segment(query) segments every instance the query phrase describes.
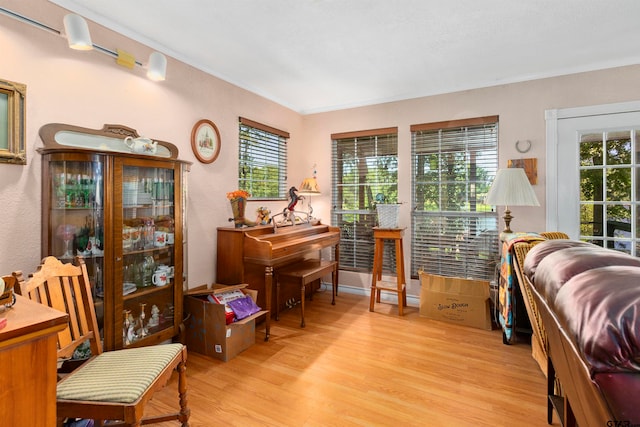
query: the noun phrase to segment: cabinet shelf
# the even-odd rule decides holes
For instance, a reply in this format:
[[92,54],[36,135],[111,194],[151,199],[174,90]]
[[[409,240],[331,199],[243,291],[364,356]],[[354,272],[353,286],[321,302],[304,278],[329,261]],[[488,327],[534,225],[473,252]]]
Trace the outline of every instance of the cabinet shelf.
[[160,323],[157,327],[148,328],[148,335],[143,338],[139,338],[125,347],[127,348],[131,348],[158,344],[168,339],[172,337],[166,335],[167,327],[174,323],[174,319],[171,318]]
[[162,286],[157,286],[153,285],[145,287],[140,288],[136,291],[130,294],[123,295],[123,301],[135,299],[159,292],[165,292],[173,287],[173,283]]
[[85,263],[91,260],[100,259],[104,258],[104,254],[90,254],[86,255],[78,254],[74,256],[57,256],[58,259],[66,262],[70,262],[74,260],[77,257],[81,258],[86,261],[85,262]]
[[53,207],[52,210],[55,211],[101,211],[104,209],[101,207],[84,206],[81,206],[77,207]]
[[156,202],[158,203],[142,204],[123,204],[122,208],[127,209],[141,209],[162,208],[169,208],[174,206],[173,203],[166,203]]
[[150,254],[155,254],[170,253],[175,245],[176,244],[168,244],[162,247],[156,247],[144,249],[140,249],[129,251],[124,251],[123,256],[139,255]]

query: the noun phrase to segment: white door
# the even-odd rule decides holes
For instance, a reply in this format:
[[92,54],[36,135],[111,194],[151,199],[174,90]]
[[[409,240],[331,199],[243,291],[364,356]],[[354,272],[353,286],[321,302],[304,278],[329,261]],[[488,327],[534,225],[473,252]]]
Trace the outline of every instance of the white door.
[[631,242],[636,241],[638,195],[635,190],[639,162],[636,146],[640,128],[640,102],[627,103],[547,111],[547,229],[567,232],[573,239],[582,239],[635,254],[635,246]]

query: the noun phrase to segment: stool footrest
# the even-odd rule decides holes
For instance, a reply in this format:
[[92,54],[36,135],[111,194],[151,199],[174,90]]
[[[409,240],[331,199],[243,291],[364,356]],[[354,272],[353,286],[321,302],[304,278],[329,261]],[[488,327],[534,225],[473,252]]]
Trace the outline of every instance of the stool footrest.
[[400,289],[399,290],[396,284],[390,285],[392,284],[386,285],[388,284],[376,284],[375,288],[378,290],[384,291],[395,292],[399,293],[404,291],[406,285],[404,284],[402,285]]

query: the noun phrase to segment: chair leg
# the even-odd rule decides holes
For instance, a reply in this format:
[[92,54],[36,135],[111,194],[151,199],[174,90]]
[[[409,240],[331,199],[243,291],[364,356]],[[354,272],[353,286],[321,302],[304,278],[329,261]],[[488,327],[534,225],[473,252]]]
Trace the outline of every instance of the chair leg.
[[369,311],[372,312],[374,311],[374,306],[376,302],[380,303],[380,292],[377,288],[377,281],[381,278],[382,262],[382,251],[383,241],[380,239],[375,239],[374,248],[374,255],[372,277],[372,281],[370,295],[370,302]]
[[177,368],[178,374],[178,387],[179,399],[180,411],[178,419],[181,423],[183,427],[188,427],[189,425],[190,409],[188,408],[187,395],[186,370],[186,362],[184,361],[179,364]]

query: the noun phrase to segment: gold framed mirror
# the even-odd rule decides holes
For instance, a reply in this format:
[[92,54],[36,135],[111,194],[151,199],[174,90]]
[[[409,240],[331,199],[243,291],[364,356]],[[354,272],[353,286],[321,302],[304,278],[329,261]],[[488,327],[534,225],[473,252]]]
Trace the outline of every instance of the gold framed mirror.
[[0,163],[9,163],[23,165],[27,163],[25,143],[25,118],[26,86],[27,85],[0,79]]

